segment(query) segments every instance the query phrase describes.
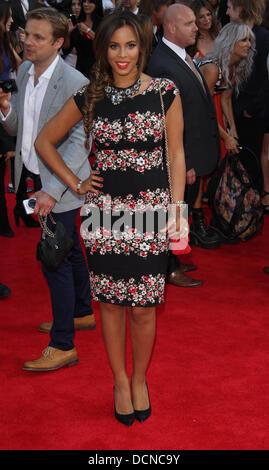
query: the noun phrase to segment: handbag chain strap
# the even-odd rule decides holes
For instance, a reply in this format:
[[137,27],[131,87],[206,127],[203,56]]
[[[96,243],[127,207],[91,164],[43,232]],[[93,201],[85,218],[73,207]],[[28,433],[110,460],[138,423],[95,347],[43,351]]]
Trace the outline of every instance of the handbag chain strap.
[[[47,226],[47,216],[43,217],[41,215],[39,210],[38,215],[38,217],[40,225],[42,229],[42,238],[44,238],[43,233],[46,233],[49,237],[54,238],[55,236],[54,232],[51,231]],[[56,223],[53,218],[51,214],[49,214],[49,217],[51,221],[55,226],[56,224]]]
[[165,145],[165,152],[166,162],[168,177],[169,186],[170,194],[170,198],[173,202],[172,189],[171,173],[170,164],[168,150],[168,141],[166,124],[165,113],[163,99],[161,91],[161,88],[159,87],[160,100],[161,104],[162,116],[164,129]]

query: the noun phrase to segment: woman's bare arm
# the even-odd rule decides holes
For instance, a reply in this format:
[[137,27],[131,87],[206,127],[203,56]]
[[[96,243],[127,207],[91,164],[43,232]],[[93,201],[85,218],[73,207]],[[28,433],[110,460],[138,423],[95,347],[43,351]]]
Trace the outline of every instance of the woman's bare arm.
[[[57,143],[82,119],[82,115],[75,103],[74,99],[70,98],[63,107],[44,127],[38,136],[35,142],[35,149],[43,160],[59,178],[73,190],[77,192],[77,185],[80,180],[68,167],[61,156],[56,149]],[[99,171],[92,171],[90,177],[83,181],[80,188],[80,193],[84,194],[88,191],[97,192],[96,187],[100,187],[99,181],[103,181],[98,177]]]
[[177,95],[169,109],[166,116],[166,122],[168,142],[168,147],[170,167],[173,202],[184,200],[184,196],[186,180],[186,171],[185,156],[183,144],[183,131],[184,125],[182,107],[180,96]]

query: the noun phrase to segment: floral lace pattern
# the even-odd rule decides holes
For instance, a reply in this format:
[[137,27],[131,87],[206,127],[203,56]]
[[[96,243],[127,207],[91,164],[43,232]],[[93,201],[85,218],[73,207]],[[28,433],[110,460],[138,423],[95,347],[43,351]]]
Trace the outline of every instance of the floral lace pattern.
[[[89,194],[87,202],[83,208],[81,215],[86,217],[81,226],[81,235],[88,250],[91,255],[97,252],[101,255],[110,254],[121,254],[126,255],[135,254],[141,257],[146,257],[150,254],[157,255],[168,251],[169,245],[167,238],[166,233],[161,231],[165,226],[169,200],[169,193],[167,189],[162,189],[158,188],[154,191],[141,191],[135,200],[131,193],[125,197],[119,196],[111,199],[110,195],[97,196],[92,193]],[[100,226],[100,222],[99,215],[100,211],[117,216],[120,221],[120,228],[124,223],[124,228],[120,230],[118,226],[114,223],[113,228],[111,225],[111,219],[108,218],[108,227],[103,220],[103,226]],[[96,223],[94,221],[93,216],[97,214]],[[144,225],[148,231],[143,231]],[[143,220],[143,215],[147,218]]]
[[93,137],[100,143],[105,145],[106,147],[117,144],[122,140],[134,143],[139,142],[146,142],[149,138],[153,138],[154,143],[158,143],[162,140],[163,132],[163,124],[161,114],[148,111],[144,113],[137,112],[134,114],[130,112],[124,120],[118,119],[111,121],[107,118],[96,118],[93,122]]
[[113,210],[117,211],[122,210],[127,210],[131,211],[140,210],[154,210],[167,208],[170,201],[170,194],[167,188],[157,188],[153,190],[148,189],[140,192],[136,198],[131,194],[126,195],[128,196],[117,196],[113,198],[108,194],[106,195],[101,192],[97,195],[91,192],[87,193],[85,204],[83,207],[83,215],[87,215],[92,209],[91,205],[96,206],[101,210]]
[[121,233],[117,232],[114,235],[113,232],[102,227],[94,232],[87,232],[86,228],[83,229],[82,234],[84,239],[85,247],[87,247],[89,256],[97,252],[101,255],[112,254],[112,253],[126,255],[135,254],[138,256],[145,258],[151,254],[156,255],[167,252],[169,246],[169,242],[165,234],[161,233],[153,234],[149,232],[142,233],[133,228],[129,227],[129,229]]
[[93,292],[93,299],[116,304],[124,302],[131,306],[148,306],[163,302],[164,300],[164,295],[163,295],[165,283],[165,276],[158,274],[155,276],[151,274],[142,276],[138,281],[134,278],[116,280],[111,276],[107,276],[103,274],[96,274],[90,270],[90,279]]
[[112,150],[100,150],[98,153],[98,161],[96,167],[100,170],[104,171],[109,170],[117,170],[126,171],[127,169],[131,169],[142,173],[146,170],[150,170],[152,168],[156,168],[160,166],[163,168],[163,156],[161,147],[156,147],[152,152],[144,150],[139,152],[132,148],[133,149],[120,150],[116,152]]
[[166,78],[153,78],[149,84],[149,86],[141,93],[144,94],[152,92],[152,91],[158,94],[160,89],[163,96],[164,95],[168,92],[172,90],[174,95],[178,94],[179,90],[177,89],[172,81]]
[[[222,178],[222,184],[217,188],[215,200],[216,211],[230,224],[234,216],[234,212],[242,190],[242,185],[234,172],[230,166],[227,166]],[[238,221],[234,226],[234,233],[239,234],[244,233],[244,236],[249,236],[256,231],[255,225],[250,225],[253,218],[253,207],[259,207],[260,198],[256,191],[251,186],[244,196],[242,203],[244,208]],[[238,166],[241,171],[241,179],[247,186],[250,182],[244,171],[242,164],[238,160]]]

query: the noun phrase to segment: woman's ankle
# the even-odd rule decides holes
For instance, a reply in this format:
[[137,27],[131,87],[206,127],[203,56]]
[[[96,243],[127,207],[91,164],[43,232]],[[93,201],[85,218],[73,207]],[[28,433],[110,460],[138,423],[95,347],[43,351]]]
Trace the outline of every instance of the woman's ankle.
[[122,381],[117,380],[119,381],[114,381],[114,395],[115,407],[118,413],[124,414],[128,414],[133,412],[133,408],[131,395],[131,391],[129,383],[129,380],[127,384],[122,382]]
[[134,409],[139,410],[147,409],[149,405],[149,400],[147,386],[146,377],[144,376],[141,376],[132,378],[131,384],[132,388],[132,397]]
[[145,374],[133,374],[131,377],[131,385],[137,386],[141,386],[145,385],[146,381],[146,377]]
[[117,374],[114,374],[114,386],[116,390],[119,390],[130,389],[129,379],[126,373],[121,373]]

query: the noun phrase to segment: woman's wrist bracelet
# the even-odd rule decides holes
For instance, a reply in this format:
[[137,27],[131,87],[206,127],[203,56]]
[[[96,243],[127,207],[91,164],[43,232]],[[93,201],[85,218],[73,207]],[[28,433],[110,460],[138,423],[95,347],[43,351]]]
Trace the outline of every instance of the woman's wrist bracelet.
[[176,201],[172,202],[172,204],[177,206],[186,205],[186,202],[182,200],[178,201]]
[[81,179],[77,184],[76,191],[79,195],[80,193],[80,191],[81,185],[83,181]]

